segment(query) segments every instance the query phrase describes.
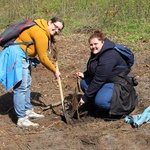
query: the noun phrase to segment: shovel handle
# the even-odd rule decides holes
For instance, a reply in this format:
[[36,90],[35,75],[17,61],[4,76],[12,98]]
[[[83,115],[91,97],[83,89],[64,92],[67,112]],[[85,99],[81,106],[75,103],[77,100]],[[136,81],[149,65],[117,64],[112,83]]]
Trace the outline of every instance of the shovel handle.
[[[64,99],[62,87],[61,81],[60,77],[56,80],[58,80],[58,83],[60,92],[61,100],[63,111],[65,110],[64,103]],[[56,63],[56,68],[59,72],[58,62],[57,60]]]

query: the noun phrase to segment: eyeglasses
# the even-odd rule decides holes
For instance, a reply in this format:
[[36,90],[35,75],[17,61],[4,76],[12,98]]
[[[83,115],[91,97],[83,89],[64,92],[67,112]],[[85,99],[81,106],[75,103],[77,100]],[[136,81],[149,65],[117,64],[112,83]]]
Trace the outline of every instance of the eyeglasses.
[[61,29],[54,23],[53,23],[55,27],[56,30],[57,28],[60,33],[61,31]]

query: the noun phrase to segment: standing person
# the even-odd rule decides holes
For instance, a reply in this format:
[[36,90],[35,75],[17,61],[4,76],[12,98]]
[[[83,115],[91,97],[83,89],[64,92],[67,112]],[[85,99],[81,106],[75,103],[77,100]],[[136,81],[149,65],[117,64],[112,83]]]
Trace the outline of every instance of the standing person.
[[89,46],[91,51],[91,55],[88,61],[87,66],[87,70],[84,72],[77,72],[76,75],[82,79],[81,82],[81,88],[84,93],[79,102],[79,106],[83,105],[86,103],[90,102],[94,102],[95,106],[100,110],[104,111],[109,112],[110,115],[124,115],[129,113],[134,109],[137,104],[137,97],[131,78],[128,76],[131,69],[127,64],[126,60],[114,49],[115,43],[106,38],[103,32],[98,30],[93,33],[90,37],[88,43],[89,41]]
[[[31,66],[30,66],[32,58],[38,57],[40,61],[48,70],[52,71],[54,75],[57,79],[60,77],[60,73],[55,67],[49,59],[47,54],[47,50],[49,49],[50,43],[49,41],[53,42],[54,36],[60,33],[64,27],[64,21],[59,18],[55,17],[48,21],[47,21],[43,19],[38,19],[34,20],[36,24],[33,26],[25,30],[19,35],[15,41],[15,43],[28,42],[33,40],[34,44],[27,46],[23,44],[19,45],[11,45],[4,48],[0,55],[0,60],[4,63],[0,65],[0,69],[1,73],[0,78],[0,82],[5,83],[7,83],[3,85],[5,85],[6,91],[9,91],[12,87],[13,89],[14,95],[13,93],[14,108],[18,118],[17,125],[17,126],[21,127],[38,126],[40,125],[38,123],[34,123],[29,120],[31,118],[43,118],[44,116],[45,115],[35,113],[33,107],[31,103],[30,93],[31,79]],[[6,80],[6,82],[3,81]]]

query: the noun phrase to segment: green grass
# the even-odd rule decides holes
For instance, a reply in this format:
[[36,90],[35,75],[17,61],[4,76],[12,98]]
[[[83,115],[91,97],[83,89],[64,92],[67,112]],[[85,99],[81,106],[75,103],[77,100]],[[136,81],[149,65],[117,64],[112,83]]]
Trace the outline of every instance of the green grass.
[[[0,30],[4,29],[6,25],[10,23],[19,21],[20,20],[29,18],[33,19],[38,18],[44,18],[48,20],[54,16],[61,17],[65,22],[65,27],[63,32],[65,36],[66,35],[71,34],[77,31],[84,33],[88,35],[92,33],[88,31],[89,28],[94,30],[95,29],[101,29],[116,42],[125,43],[128,45],[135,45],[139,42],[143,40],[144,41],[149,41],[150,37],[149,32],[150,34],[150,1],[148,0],[136,1],[138,0],[126,0],[122,1],[118,0],[75,0],[74,1],[70,0],[22,0],[18,1],[2,0],[1,5],[0,18],[1,16],[0,25]],[[138,47],[134,48],[138,50]]]

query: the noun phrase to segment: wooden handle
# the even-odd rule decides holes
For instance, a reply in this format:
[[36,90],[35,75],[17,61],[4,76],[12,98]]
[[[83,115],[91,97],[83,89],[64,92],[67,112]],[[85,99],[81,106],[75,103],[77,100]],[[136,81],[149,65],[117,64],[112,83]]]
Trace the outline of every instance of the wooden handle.
[[[60,77],[56,80],[58,80],[59,88],[60,92],[61,100],[63,111],[65,110],[64,103],[64,99],[62,87],[61,81]],[[57,60],[56,63],[56,68],[59,72],[58,62]]]

